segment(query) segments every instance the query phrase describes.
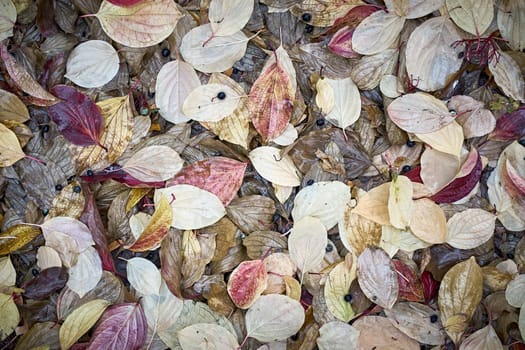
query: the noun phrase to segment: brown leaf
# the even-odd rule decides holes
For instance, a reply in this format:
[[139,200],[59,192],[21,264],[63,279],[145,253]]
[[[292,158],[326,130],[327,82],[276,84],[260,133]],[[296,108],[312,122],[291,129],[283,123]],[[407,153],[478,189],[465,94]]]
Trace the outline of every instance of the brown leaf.
[[250,195],[240,198],[234,199],[226,209],[227,215],[237,226],[239,229],[248,234],[254,231],[263,231],[270,228],[273,215],[275,212],[275,204],[270,198],[258,195]]
[[168,233],[168,234],[161,244],[160,252],[161,268],[161,274],[171,292],[178,297],[182,297],[181,286],[182,275],[181,271],[182,255],[182,234],[178,229],[171,228]]
[[254,231],[249,234],[243,241],[243,245],[246,247],[248,256],[252,259],[258,259],[270,249],[274,251],[279,251],[287,248],[287,241],[286,237],[282,235],[278,232],[272,231]]

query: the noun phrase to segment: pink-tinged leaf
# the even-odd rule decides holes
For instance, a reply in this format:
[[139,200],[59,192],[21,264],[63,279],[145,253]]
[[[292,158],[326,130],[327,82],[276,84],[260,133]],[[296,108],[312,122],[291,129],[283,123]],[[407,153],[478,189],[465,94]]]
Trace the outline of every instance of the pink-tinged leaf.
[[493,140],[502,141],[506,141],[517,140],[525,136],[525,106],[522,106],[515,111],[510,113],[506,113],[500,116],[496,121],[496,127],[494,131],[490,134],[489,138]]
[[122,303],[122,304],[111,306],[104,313],[100,319],[95,329],[88,348],[90,350],[119,350],[123,349],[136,350],[141,349],[146,340],[147,332],[147,321],[143,309],[139,303]]
[[292,114],[294,97],[292,93],[293,87],[291,80],[285,69],[276,61],[265,70],[254,83],[251,89],[249,97],[249,109],[252,122],[255,128],[265,141],[274,139],[283,133],[289,123]]
[[80,219],[84,223],[85,223],[91,232],[93,240],[95,243],[95,247],[101,259],[103,269],[110,272],[115,272],[115,265],[110,251],[108,245],[106,231],[96,204],[94,193],[86,184],[83,184],[82,188],[85,198],[85,202],[84,211]]
[[110,3],[117,6],[124,7],[130,7],[137,4],[142,2],[146,0],[106,0]]
[[57,85],[50,90],[63,101],[49,107],[48,110],[52,120],[57,124],[59,130],[67,140],[76,145],[83,146],[98,145],[103,148],[105,147],[100,144],[100,137],[104,128],[104,119],[98,107],[89,97],[72,87],[64,85]]
[[343,27],[348,26],[355,29],[355,28],[362,20],[370,15],[375,12],[382,9],[380,7],[372,5],[359,5],[352,8],[347,14],[342,17],[338,18],[334,23],[330,31],[330,32],[337,31]]
[[222,202],[226,207],[235,196],[242,183],[247,164],[225,157],[215,157],[193,163],[185,167],[171,180],[167,183],[167,187],[179,184],[186,184],[191,185],[215,194]]
[[267,287],[267,274],[264,259],[259,260],[245,261],[238,265],[236,269],[230,275],[227,286],[227,291],[230,297],[237,307],[242,309],[246,309],[250,307]]
[[421,276],[421,280],[423,285],[423,289],[425,298],[425,302],[428,303],[432,300],[438,295],[439,289],[439,282],[434,279],[432,275],[429,271],[424,271]]
[[521,195],[525,195],[525,178],[522,177],[519,173],[517,169],[513,166],[509,160],[508,158],[506,161],[506,171],[511,183],[512,183]]
[[120,166],[114,164],[103,170],[102,171],[93,173],[93,175],[85,175],[81,176],[81,179],[88,183],[99,183],[103,181],[111,179],[124,184],[129,187],[136,188],[161,188],[165,187],[165,181],[157,182],[149,182],[141,181],[133,177],[123,170],[122,170]]
[[333,52],[338,55],[347,58],[355,58],[361,56],[352,49],[352,36],[355,29],[345,26],[336,32],[328,44],[328,48]]
[[399,260],[392,260],[392,261],[396,269],[398,276],[399,291],[398,298],[401,300],[417,302],[424,302],[424,295],[423,286],[421,281],[417,275],[415,270],[410,266],[405,264]]
[[[466,175],[462,177],[458,177],[431,198],[433,200],[437,203],[451,203],[460,200],[471,192],[479,181],[481,177],[482,170],[482,166],[481,157],[476,153],[477,158],[475,164],[471,172]],[[467,166],[471,166],[468,163]]]

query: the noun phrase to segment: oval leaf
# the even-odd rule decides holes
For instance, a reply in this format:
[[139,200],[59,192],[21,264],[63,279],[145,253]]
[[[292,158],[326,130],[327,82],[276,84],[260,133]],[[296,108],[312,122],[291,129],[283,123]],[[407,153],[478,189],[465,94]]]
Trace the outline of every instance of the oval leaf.
[[326,228],[319,219],[307,216],[298,221],[295,222],[288,240],[288,246],[291,258],[301,272],[303,278],[305,274],[311,271],[319,266],[324,258],[326,245],[328,241]]
[[410,222],[410,228],[414,235],[426,242],[436,244],[445,242],[447,237],[447,227],[445,214],[441,208],[431,200],[426,198],[422,198],[413,202],[412,216]]
[[224,36],[231,35],[241,30],[246,24],[250,18],[251,14],[252,14],[254,5],[253,0],[213,0],[210,4],[208,15],[212,30],[214,36]]
[[164,197],[161,197],[154,213],[149,222],[142,232],[139,238],[128,249],[132,251],[145,251],[157,249],[162,241],[168,233],[170,227],[172,222],[172,210],[168,200]]
[[256,260],[252,261],[244,261],[235,268],[231,274],[228,281],[227,288],[228,293],[236,306],[242,309],[246,309],[249,308],[267,287],[267,273],[264,260]]
[[274,147],[266,146],[262,146],[254,149],[250,152],[249,157],[253,165],[259,174],[267,180],[275,184],[283,186],[292,186],[292,187],[300,185],[301,181],[299,174],[299,172],[288,155],[281,155],[281,151]]
[[187,327],[177,332],[179,342],[183,350],[198,350],[210,348],[217,349],[236,349],[240,347],[235,336],[226,329],[218,325],[205,323],[198,323]]
[[160,272],[152,262],[143,258],[133,258],[127,261],[127,277],[130,284],[133,288],[143,295],[159,295],[162,280]]
[[212,122],[217,122],[229,115],[236,109],[239,104],[241,98],[234,89],[224,84],[212,83],[196,87],[186,98],[182,107],[183,113],[188,117],[197,121]]
[[496,215],[493,214],[481,209],[473,208],[455,214],[447,221],[448,233],[446,242],[457,249],[473,249],[487,242],[492,236],[494,234]]
[[353,34],[352,41],[352,47],[354,51],[364,55],[372,55],[388,49],[398,38],[405,22],[405,18],[383,11],[377,11],[365,18],[356,28]]
[[175,151],[170,147],[162,145],[154,145],[141,149],[125,162],[122,169],[135,178],[141,181],[149,182],[164,181],[172,177],[181,170],[184,162],[176,151]]
[[0,122],[0,167],[5,167],[10,166],[26,156],[21,147],[18,139],[15,133],[9,129]]

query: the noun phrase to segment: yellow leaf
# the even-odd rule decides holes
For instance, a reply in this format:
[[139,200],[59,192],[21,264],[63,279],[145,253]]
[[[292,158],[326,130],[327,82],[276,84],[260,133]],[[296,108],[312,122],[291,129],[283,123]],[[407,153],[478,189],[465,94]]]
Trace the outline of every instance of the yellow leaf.
[[20,316],[16,305],[13,300],[12,296],[0,293],[0,341],[2,341],[14,331],[20,320]]
[[295,300],[300,301],[301,295],[301,286],[298,280],[290,276],[283,275],[283,279],[285,283],[286,295],[291,298]]
[[134,114],[129,95],[120,97],[112,98],[97,103],[104,118],[104,131],[100,139],[100,143],[108,149],[108,152],[97,145],[85,147],[81,147],[72,145],[71,150],[76,163],[77,171],[82,172],[87,169],[101,169],[114,162],[119,158],[127,147],[131,139],[133,126],[133,116]]
[[145,195],[149,193],[151,189],[149,188],[132,188],[129,195],[126,205],[126,212],[129,212],[134,206],[138,204],[141,199],[144,198]]
[[29,113],[24,103],[15,95],[7,91],[0,89],[0,121],[9,121],[24,122],[29,119]]
[[410,228],[414,235],[424,241],[430,243],[437,244],[445,242],[447,238],[447,223],[445,215],[441,207],[431,200],[426,198],[422,198],[413,202],[412,210],[412,214],[410,222]]
[[171,0],[146,0],[129,7],[123,7],[112,4],[105,0],[102,3],[98,12],[95,16],[98,18],[103,29],[110,38],[126,46],[137,48],[152,46],[158,44],[169,36],[173,31],[181,15],[175,3]]
[[167,234],[172,221],[172,210],[170,205],[165,196],[162,196],[159,201],[155,211],[148,224],[140,236],[131,247],[127,248],[132,251],[144,251],[153,250],[159,247],[161,242]]
[[441,283],[438,300],[441,316],[447,333],[457,345],[469,322],[481,300],[483,289],[483,278],[482,271],[474,257],[473,257],[452,267],[445,275]]
[[388,206],[388,201],[390,185],[389,183],[385,183],[374,188],[359,198],[357,206],[353,209],[353,213],[360,215],[381,225],[390,225],[390,222]]
[[388,201],[388,209],[391,225],[399,229],[405,229],[408,225],[410,221],[413,199],[412,201],[413,191],[412,181],[405,176],[400,176],[394,177],[394,178],[390,185]]
[[54,198],[46,220],[59,216],[65,216],[74,218],[78,220],[84,211],[85,199],[78,181],[73,181],[63,188]]
[[350,303],[345,300],[345,295],[349,293],[350,286],[356,275],[355,268],[352,268],[346,261],[342,261],[333,268],[330,272],[324,286],[324,293],[325,301],[329,311],[338,319],[345,322],[349,322],[355,314]]
[[88,331],[96,322],[100,317],[104,311],[110,304],[108,301],[101,299],[96,299],[82,305],[69,314],[60,328],[59,336],[61,349],[65,350],[69,348],[78,341],[78,339]]
[[354,254],[358,256],[368,247],[379,245],[381,237],[381,225],[378,224],[360,215],[356,214],[348,207],[342,219],[339,223],[339,234],[342,242],[345,247]]
[[3,255],[11,253],[21,248],[38,236],[41,232],[39,228],[34,226],[22,225],[16,225],[11,227],[7,230],[0,234],[0,255]]
[[4,125],[0,123],[0,167],[6,167],[12,165],[21,159],[25,157],[25,155],[21,148],[20,144],[17,137],[15,133],[9,129]]
[[416,132],[416,136],[434,149],[441,152],[454,155],[454,156],[459,159],[464,139],[463,129],[460,124],[455,121],[436,131],[422,134]]

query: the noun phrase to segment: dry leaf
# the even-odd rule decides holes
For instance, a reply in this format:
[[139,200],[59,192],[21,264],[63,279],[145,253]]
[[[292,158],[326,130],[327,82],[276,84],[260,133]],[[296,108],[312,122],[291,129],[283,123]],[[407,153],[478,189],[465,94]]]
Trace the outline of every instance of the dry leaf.
[[[326,78],[319,80],[317,89],[321,96],[326,93],[322,91],[324,86],[327,86],[328,94],[329,95],[327,101],[320,104],[316,97],[316,102],[321,109],[326,114],[325,118],[336,126],[342,128],[343,130],[355,123],[360,116],[361,108],[361,101],[359,91],[357,87],[354,83],[351,78],[336,80]],[[319,86],[320,81],[324,82]]]
[[461,47],[452,45],[461,38],[456,28],[450,19],[445,16],[441,16],[426,20],[423,24],[419,26],[413,31],[408,40],[405,53],[406,57],[406,65],[408,74],[418,80],[417,88],[426,91],[432,91],[440,89],[446,86],[451,75],[457,72],[461,66],[463,60],[457,57],[462,50]]
[[145,251],[157,249],[166,235],[167,235],[172,222],[172,210],[168,200],[164,197],[161,197],[158,202],[158,205],[151,219],[138,238],[128,249],[132,251]]
[[494,16],[494,5],[492,0],[482,1],[460,0],[446,0],[446,5],[450,16],[455,23],[462,29],[474,35],[480,35],[484,33],[490,25]]
[[381,233],[380,239],[380,243],[374,245],[378,245],[382,248],[392,257],[400,250],[408,252],[413,252],[419,249],[426,248],[433,245],[422,240],[415,236],[412,232],[400,230],[388,225],[383,225],[382,228],[377,230]]
[[457,249],[473,249],[485,243],[493,236],[495,228],[496,215],[481,209],[473,208],[455,214],[447,221],[448,233],[446,242]]
[[359,197],[357,205],[352,211],[353,214],[357,214],[381,225],[389,225],[390,223],[388,204],[388,200],[390,188],[390,183],[386,183],[375,187],[365,194]]
[[436,131],[422,134],[418,133],[415,134],[418,138],[426,144],[432,147],[434,150],[453,155],[457,158],[459,158],[461,153],[464,138],[463,129],[456,121],[454,121]]
[[138,48],[156,45],[168,37],[173,31],[181,15],[175,3],[169,0],[146,0],[129,7],[122,7],[114,5],[108,1],[104,0],[101,5],[99,11],[94,15],[98,18],[103,29],[107,35],[118,43],[131,47]]
[[301,272],[301,280],[303,279],[305,274],[311,271],[321,263],[325,254],[325,248],[328,241],[326,228],[319,219],[307,216],[298,221],[295,221],[290,235],[288,239],[288,247],[291,258]]
[[159,295],[162,281],[160,273],[155,265],[150,261],[146,259],[137,257],[127,260],[127,278],[131,286],[138,292],[144,296],[153,295]]
[[399,50],[395,48],[393,49],[387,49],[373,55],[362,57],[357,64],[353,67],[350,75],[352,79],[359,88],[363,90],[371,90],[379,85],[383,76],[394,73],[394,70],[396,66],[399,54]]
[[345,248],[352,252],[355,256],[359,256],[367,247],[375,246],[379,246],[381,237],[381,225],[360,215],[354,213],[352,209],[347,205],[343,218],[339,223],[338,227],[339,231],[339,236]]
[[213,36],[226,36],[231,35],[242,30],[250,18],[253,11],[254,4],[253,0],[236,0],[232,1],[222,0],[213,0],[210,4],[208,15],[212,30]]
[[24,103],[15,95],[7,91],[0,89],[0,121],[14,121],[23,123],[30,118],[28,110]]
[[523,291],[525,287],[525,274],[521,274],[511,281],[508,284],[505,290],[505,299],[511,306],[519,308],[525,304],[525,295]]
[[372,55],[388,49],[397,40],[405,22],[405,18],[383,11],[376,11],[364,19],[356,28],[352,37],[352,47],[354,51],[364,55]]
[[17,10],[15,6],[11,0],[2,0],[0,3],[0,12],[2,15],[0,18],[0,42],[7,38],[11,37],[13,34],[13,28],[17,18]]
[[248,309],[257,299],[267,287],[267,272],[264,260],[253,260],[251,261],[244,261],[233,270],[228,280],[227,290],[230,297],[236,306],[242,309]]
[[42,246],[38,248],[37,255],[37,266],[42,270],[53,267],[61,267],[62,263],[59,254],[52,248],[46,246]]
[[461,344],[458,350],[475,350],[479,349],[492,350],[503,350],[504,348],[496,332],[490,324],[485,327],[476,331],[472,334],[467,337]]
[[502,90],[505,94],[517,101],[525,102],[525,81],[521,73],[519,65],[516,62],[511,56],[504,52],[498,50],[496,58],[489,61],[489,69],[493,76],[496,83]]
[[88,292],[94,289],[102,276],[102,263],[97,251],[94,247],[89,247],[78,255],[76,264],[69,269],[69,277],[66,285],[72,290],[79,295],[80,298],[84,297]]
[[14,267],[9,256],[5,257],[0,257],[0,288],[5,287],[14,286],[16,282],[16,272]]
[[184,162],[176,151],[167,146],[159,145],[153,145],[141,149],[135,153],[123,164],[122,169],[138,180],[147,182],[164,181],[172,177],[181,170]]
[[13,296],[0,293],[0,341],[5,340],[16,328],[20,321],[20,315],[17,307],[13,299]]
[[474,313],[482,298],[483,280],[482,272],[474,257],[472,257],[467,260],[457,264],[450,269],[445,275],[440,285],[438,301],[439,307],[446,332],[452,339],[457,344],[461,338],[461,336],[466,329],[469,321]]
[[180,345],[183,350],[199,350],[209,348],[211,347],[218,350],[223,349],[235,349],[239,347],[236,337],[226,329],[218,325],[203,323],[198,323],[187,327],[177,332]]
[[337,319],[345,322],[349,322],[354,317],[355,313],[350,302],[346,301],[345,297],[349,292],[352,281],[356,278],[355,265],[351,266],[347,261],[342,261],[335,266],[330,272],[324,286],[324,296],[327,308]]
[[525,20],[525,10],[522,1],[502,1],[497,7],[498,11],[497,18],[497,24],[503,38],[508,41],[510,47],[514,50],[522,51],[525,47],[525,35],[523,32],[522,27]]
[[393,326],[388,318],[377,316],[364,316],[355,321],[352,326],[359,331],[357,349],[394,350],[416,350],[420,349],[419,343],[409,337]]
[[283,340],[296,333],[302,327],[305,317],[304,310],[299,302],[286,296],[274,294],[260,296],[247,312],[245,317],[246,325],[247,337],[251,337],[263,342]]
[[480,102],[469,96],[458,95],[452,96],[448,103],[448,107],[456,111],[457,113],[456,121],[462,125],[464,135],[466,139],[486,135],[493,131],[496,125],[496,119],[490,110],[484,108],[484,103]]
[[405,229],[409,224],[411,219],[413,190],[412,182],[405,176],[400,175],[393,178],[393,180],[390,184],[388,200],[388,211],[391,225],[399,229]]
[[37,237],[41,232],[39,228],[34,226],[24,225],[13,225],[8,229],[0,233],[0,255],[5,255],[14,252],[19,249],[23,247]]
[[401,16],[405,16],[409,19],[413,19],[422,17],[427,15],[434,11],[440,9],[444,4],[446,0],[405,0],[401,1],[391,0],[385,0],[385,4],[388,10],[393,12]]
[[373,247],[371,248],[366,248],[358,258],[357,263],[357,272],[358,282],[363,292],[369,300],[386,309],[390,309],[395,303],[397,299],[399,290],[398,279],[396,269],[387,253],[379,248]]
[[216,83],[212,83],[196,87],[186,98],[182,107],[184,115],[194,120],[206,122],[217,122],[221,120],[225,117],[233,113],[237,108],[240,102],[241,96],[233,89],[227,85]]
[[359,331],[352,326],[344,322],[338,321],[333,321],[323,324],[319,330],[320,335],[317,339],[316,342],[320,350],[342,350],[357,349],[357,343],[359,335]]
[[300,185],[301,181],[299,172],[288,155],[281,155],[280,150],[274,147],[266,146],[262,146],[254,149],[249,153],[249,157],[253,165],[259,174],[267,180],[275,184],[283,186],[290,186],[294,187]]
[[0,167],[5,167],[10,166],[26,156],[21,147],[16,134],[1,123],[0,124]]
[[80,44],[72,50],[68,58],[65,77],[77,85],[86,88],[94,88],[103,86],[113,79],[119,70],[119,57],[117,51],[108,42],[100,40],[90,40]]
[[447,238],[447,227],[446,218],[444,212],[436,203],[431,200],[426,198],[422,198],[413,202],[412,210],[412,214],[410,222],[410,228],[415,236],[426,242],[435,244],[444,243]]

